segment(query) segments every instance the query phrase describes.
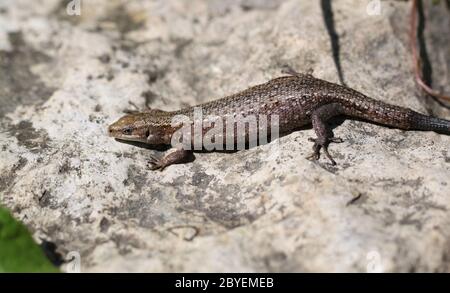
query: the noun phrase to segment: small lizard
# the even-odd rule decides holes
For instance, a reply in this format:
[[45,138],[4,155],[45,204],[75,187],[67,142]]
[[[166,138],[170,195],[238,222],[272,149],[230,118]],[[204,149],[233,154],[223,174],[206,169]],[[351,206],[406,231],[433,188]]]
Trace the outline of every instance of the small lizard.
[[[255,86],[236,94],[196,106],[201,108],[205,116],[220,118],[239,115],[246,116],[255,115],[255,117],[277,115],[280,134],[287,134],[311,123],[318,138],[308,140],[314,142],[312,155],[307,158],[314,160],[319,160],[321,148],[333,165],[337,164],[328,151],[328,145],[332,142],[338,143],[344,141],[334,136],[332,131],[327,122],[332,118],[341,115],[391,127],[407,130],[414,130],[433,131],[443,134],[450,135],[450,121],[421,114],[410,109],[388,104],[368,97],[361,93],[348,87],[328,82],[314,77],[310,74],[298,73],[291,69],[282,71],[286,75]],[[172,118],[178,115],[184,115],[193,120],[194,106],[171,112],[155,109],[151,109],[141,112],[126,115],[108,127],[109,135],[119,140],[133,141],[153,145],[171,145],[172,135],[183,126],[172,122]],[[190,149],[176,147],[171,149],[161,158],[151,157],[148,165],[151,170],[162,169],[172,164],[184,162],[192,154]],[[202,124],[201,135],[205,135],[212,127],[208,124]],[[249,137],[249,128],[244,128],[246,141]],[[236,125],[232,125],[232,131],[236,134]],[[189,138],[192,144],[195,138]]]

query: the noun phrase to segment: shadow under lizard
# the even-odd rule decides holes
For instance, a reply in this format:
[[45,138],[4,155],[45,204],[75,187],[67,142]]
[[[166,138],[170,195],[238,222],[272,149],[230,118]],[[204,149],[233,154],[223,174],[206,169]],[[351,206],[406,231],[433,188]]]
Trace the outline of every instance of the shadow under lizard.
[[[327,122],[333,117],[340,116],[362,120],[390,127],[406,130],[434,131],[438,133],[450,135],[450,121],[425,115],[409,109],[389,104],[370,98],[359,92],[350,88],[318,79],[309,74],[298,73],[291,69],[283,71],[286,75],[255,86],[233,95],[199,105],[194,107],[200,107],[204,116],[220,118],[230,115],[255,116],[266,115],[269,119],[273,115],[278,115],[279,134],[287,134],[311,123],[318,138],[308,140],[314,142],[312,155],[307,158],[314,160],[319,160],[321,149],[334,166],[336,163],[328,151],[328,145],[332,142],[342,142],[342,139],[335,137]],[[121,140],[144,143],[152,146],[161,145],[171,145],[172,137],[182,126],[173,123],[172,119],[177,115],[183,115],[193,118],[194,106],[176,111],[166,111],[154,109],[128,114],[109,126],[108,132],[111,137]],[[193,150],[178,147],[169,149],[161,159],[151,156],[148,165],[151,170],[162,169],[172,164],[185,162],[192,154]],[[202,137],[215,125],[206,123],[201,130]],[[250,130],[246,126],[244,135],[248,140]],[[231,127],[236,135],[236,124]],[[195,138],[191,137],[192,145]]]

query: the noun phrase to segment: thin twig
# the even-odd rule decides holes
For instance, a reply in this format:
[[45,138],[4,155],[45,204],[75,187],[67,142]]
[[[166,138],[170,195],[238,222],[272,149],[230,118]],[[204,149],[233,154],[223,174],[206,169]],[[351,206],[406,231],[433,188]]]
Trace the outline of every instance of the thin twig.
[[417,26],[417,0],[412,0],[412,4],[410,30],[410,39],[413,58],[415,79],[421,88],[429,95],[442,100],[450,101],[450,96],[445,95],[434,90],[423,81],[421,71],[421,61],[417,51],[417,36],[416,32]]

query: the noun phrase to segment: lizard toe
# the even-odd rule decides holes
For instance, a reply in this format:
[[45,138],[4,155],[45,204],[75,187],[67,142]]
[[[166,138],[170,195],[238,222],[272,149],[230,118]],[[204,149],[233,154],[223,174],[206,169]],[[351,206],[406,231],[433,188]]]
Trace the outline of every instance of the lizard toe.
[[153,171],[156,170],[161,169],[161,166],[159,164],[152,162],[148,162],[147,167],[148,169]]
[[313,153],[311,154],[305,158],[311,161],[315,161],[319,160],[320,156],[321,155],[317,153]]
[[161,160],[153,156],[150,156],[150,158],[147,162],[147,167],[151,170],[159,170],[163,169],[163,164],[162,166]]
[[343,143],[344,141],[342,138],[338,137],[333,137],[329,139],[329,142],[338,143]]
[[329,155],[328,146],[324,146],[323,149],[324,152],[327,157],[330,161],[333,166],[337,164],[330,154]]
[[320,152],[322,148],[324,150],[323,151],[326,156],[330,161],[332,165],[336,165],[337,164],[330,154],[328,150],[328,146],[330,142],[339,143],[343,142],[344,141],[340,138],[338,137],[334,138],[335,137],[325,140],[317,138],[308,138],[309,141],[314,142],[313,148],[313,152],[309,157],[308,155],[307,159],[312,160],[319,160],[320,158]]
[[313,153],[305,158],[307,158],[309,160],[315,161],[320,159],[320,153],[321,145],[317,143],[316,139],[310,138],[309,140],[314,142],[313,149]]

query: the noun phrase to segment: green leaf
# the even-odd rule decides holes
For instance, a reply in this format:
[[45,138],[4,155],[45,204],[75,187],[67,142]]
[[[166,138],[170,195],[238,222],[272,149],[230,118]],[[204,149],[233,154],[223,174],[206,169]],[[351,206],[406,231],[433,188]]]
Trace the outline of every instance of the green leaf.
[[5,208],[0,207],[0,273],[5,272],[60,272],[46,257],[43,251],[34,241],[26,227],[21,223],[15,220]]

